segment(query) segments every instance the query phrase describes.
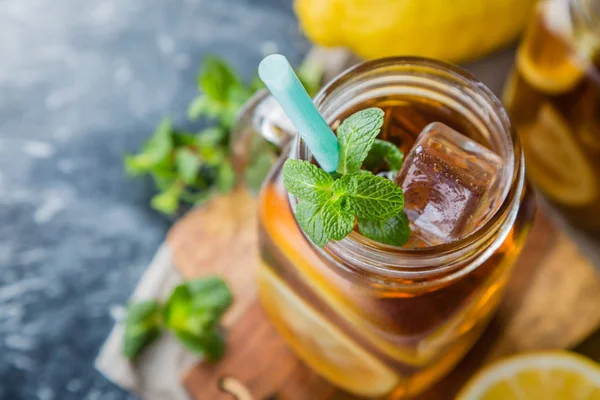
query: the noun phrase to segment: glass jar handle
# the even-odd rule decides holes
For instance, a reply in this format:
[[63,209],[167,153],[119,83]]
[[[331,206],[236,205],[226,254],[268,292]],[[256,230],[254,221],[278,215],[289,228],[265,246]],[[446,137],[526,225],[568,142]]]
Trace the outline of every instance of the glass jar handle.
[[252,96],[240,111],[231,131],[230,142],[232,163],[235,170],[238,181],[248,188],[252,193],[257,193],[264,179],[287,145],[295,135],[295,129],[279,105],[266,89],[258,92]]

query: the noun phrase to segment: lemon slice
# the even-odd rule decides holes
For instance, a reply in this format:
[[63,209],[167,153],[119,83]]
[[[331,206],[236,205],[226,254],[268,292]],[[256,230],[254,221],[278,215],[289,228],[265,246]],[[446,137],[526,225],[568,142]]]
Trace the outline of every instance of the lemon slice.
[[265,265],[261,265],[258,272],[259,294],[263,306],[282,335],[301,359],[319,374],[341,388],[358,395],[373,397],[382,396],[392,391],[399,383],[399,378],[395,373],[371,355],[358,346],[345,335],[316,312],[295,294]]
[[[536,21],[528,30],[524,39],[517,53],[516,64],[518,70],[527,82],[542,92],[549,94],[557,94],[565,92],[574,87],[584,75],[584,68],[574,60],[576,50],[570,46],[571,38],[567,37],[561,37],[560,33],[551,31],[545,24],[549,22],[544,20],[550,18],[549,11],[545,12],[543,8],[538,10]],[[540,3],[541,7],[545,5],[551,10],[550,6],[556,2]]]
[[472,378],[458,396],[456,400],[540,400],[544,399],[561,400],[595,400],[600,399],[600,365],[582,356],[565,351],[550,351],[516,356],[497,362],[486,368]]
[[590,121],[583,124],[578,130],[579,137],[581,141],[585,146],[592,151],[596,152],[600,152],[600,126]]
[[545,194],[553,200],[564,205],[577,207],[586,205],[592,202],[597,198],[599,193],[596,177],[593,169],[576,140],[574,135],[567,122],[551,104],[546,103],[541,106],[536,123],[526,125],[518,129],[523,143],[526,159],[526,169],[529,176]]

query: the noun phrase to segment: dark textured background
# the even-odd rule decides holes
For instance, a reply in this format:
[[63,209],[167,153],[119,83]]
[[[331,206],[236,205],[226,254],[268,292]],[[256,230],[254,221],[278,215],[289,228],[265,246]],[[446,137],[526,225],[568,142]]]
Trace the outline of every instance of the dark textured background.
[[253,75],[263,52],[279,50],[297,64],[310,46],[298,31],[290,0],[7,0],[0,2],[0,399],[68,400],[73,399],[127,399],[133,397],[112,385],[93,369],[92,362],[112,326],[112,315],[122,313],[122,307],[164,236],[170,223],[147,207],[153,191],[149,183],[125,178],[121,162],[123,152],[136,150],[164,114],[171,114],[177,123],[184,123],[185,107],[195,94],[195,77],[200,60],[208,53],[220,53],[247,77]]

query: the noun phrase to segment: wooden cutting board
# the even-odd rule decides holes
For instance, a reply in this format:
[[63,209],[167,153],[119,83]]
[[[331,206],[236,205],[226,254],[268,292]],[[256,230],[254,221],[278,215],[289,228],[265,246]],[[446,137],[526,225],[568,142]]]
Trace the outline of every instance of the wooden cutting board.
[[[269,322],[257,301],[254,280],[258,257],[255,200],[245,191],[239,190],[227,196],[214,198],[208,205],[191,212],[173,227],[167,238],[177,267],[186,279],[214,273],[225,276],[231,284],[236,299],[224,322],[228,331],[227,338],[228,346],[225,358],[216,364],[199,364],[187,372],[182,380],[191,397],[198,400],[241,399],[282,399],[289,400],[351,399],[352,397],[336,389],[305,366],[291,353]],[[538,212],[531,233],[516,267],[503,301],[495,317],[481,339],[452,373],[423,395],[423,399],[450,399],[469,377],[484,364],[505,355],[523,351],[551,348],[566,348],[576,344],[600,325],[600,281],[594,268],[579,252],[573,242],[556,228],[542,213]]]

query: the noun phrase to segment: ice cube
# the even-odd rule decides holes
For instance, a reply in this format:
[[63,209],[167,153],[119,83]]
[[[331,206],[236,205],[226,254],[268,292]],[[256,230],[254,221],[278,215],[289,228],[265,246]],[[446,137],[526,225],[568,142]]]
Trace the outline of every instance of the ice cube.
[[403,166],[394,181],[403,188],[405,199],[405,210],[413,229],[413,236],[417,236],[429,245],[436,245],[453,241],[463,237],[474,231],[493,210],[494,200],[500,197],[496,183],[503,167],[502,159],[490,150],[442,123],[434,122],[425,127],[405,159]]

